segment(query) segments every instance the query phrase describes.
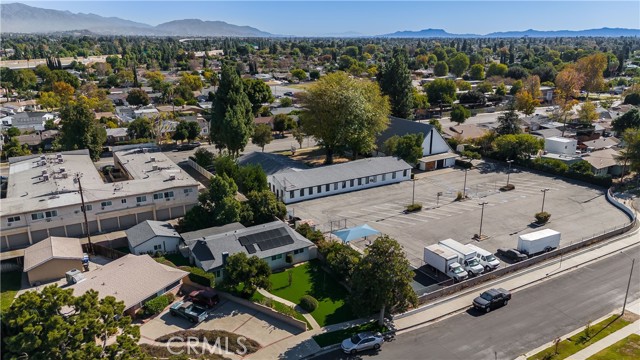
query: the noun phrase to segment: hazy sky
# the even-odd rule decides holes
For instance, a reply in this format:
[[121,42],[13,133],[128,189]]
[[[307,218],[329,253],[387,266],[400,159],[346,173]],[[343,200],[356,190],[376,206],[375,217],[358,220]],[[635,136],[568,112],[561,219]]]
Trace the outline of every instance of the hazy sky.
[[[101,1],[84,0],[80,1],[23,1],[28,5],[45,8],[110,16],[156,25],[167,21],[183,19],[219,20],[238,25],[249,25],[270,33],[302,36],[354,32],[366,35],[384,34],[402,30],[417,30],[429,28],[440,28],[452,33],[468,33],[483,34],[500,31],[536,29],[541,30],[576,30],[606,27],[640,28],[640,1],[477,1],[350,1],[346,2],[330,1],[167,1]],[[13,2],[0,0],[1,3]]]

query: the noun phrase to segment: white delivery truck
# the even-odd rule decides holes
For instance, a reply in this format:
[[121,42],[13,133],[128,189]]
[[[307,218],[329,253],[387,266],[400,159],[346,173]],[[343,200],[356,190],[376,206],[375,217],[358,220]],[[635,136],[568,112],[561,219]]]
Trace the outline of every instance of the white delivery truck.
[[424,262],[456,281],[461,281],[467,279],[468,275],[467,273],[458,262],[458,255],[452,251],[439,245],[435,244],[424,248]]
[[558,248],[561,238],[561,233],[551,229],[544,229],[538,231],[526,234],[520,235],[518,239],[518,245],[517,250],[529,256],[532,256],[543,252],[547,252],[552,250]]
[[477,253],[470,248],[452,239],[447,239],[439,242],[439,246],[440,245],[451,250],[458,255],[459,261],[468,273],[473,276],[481,274],[484,270],[484,268],[477,259]]
[[485,271],[488,271],[496,269],[500,266],[500,262],[493,254],[488,251],[477,246],[471,243],[465,245],[475,251],[476,251],[478,260],[480,264],[484,267]]

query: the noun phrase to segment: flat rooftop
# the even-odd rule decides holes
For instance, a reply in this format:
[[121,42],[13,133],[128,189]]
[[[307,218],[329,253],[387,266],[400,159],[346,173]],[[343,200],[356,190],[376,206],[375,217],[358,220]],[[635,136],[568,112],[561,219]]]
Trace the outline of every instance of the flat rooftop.
[[88,150],[71,151],[54,154],[24,156],[10,159],[10,165],[7,195],[0,208],[0,216],[57,208],[81,203],[78,184],[74,180],[75,174],[80,174],[85,200],[88,203],[120,197],[132,196],[179,187],[196,186],[200,184],[160,152],[144,152],[141,148],[114,152],[114,159],[120,159],[122,165],[132,179],[114,183],[105,183],[89,156]]

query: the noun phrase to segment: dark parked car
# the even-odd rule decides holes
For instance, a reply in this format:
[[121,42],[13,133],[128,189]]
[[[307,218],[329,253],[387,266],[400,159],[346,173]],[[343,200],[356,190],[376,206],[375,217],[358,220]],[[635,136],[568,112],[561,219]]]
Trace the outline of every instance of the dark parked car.
[[528,256],[514,249],[510,249],[498,248],[496,254],[501,257],[505,259],[510,260],[514,262],[519,262],[528,259]]
[[215,290],[197,290],[190,292],[188,296],[188,300],[194,303],[208,308],[212,308],[219,303],[219,297]]
[[502,306],[506,306],[511,298],[511,294],[509,291],[502,288],[492,289],[486,291],[482,293],[477,297],[473,301],[473,306],[477,309],[488,313],[493,309]]
[[180,316],[195,324],[199,323],[203,321],[207,318],[207,310],[203,307],[197,305],[189,301],[180,301],[171,306],[170,311],[171,316]]
[[192,150],[202,145],[201,144],[200,142],[193,142],[195,143],[182,144],[177,146],[177,150],[179,151],[183,151]]
[[287,96],[292,97],[294,96],[293,92],[285,92],[284,95]]

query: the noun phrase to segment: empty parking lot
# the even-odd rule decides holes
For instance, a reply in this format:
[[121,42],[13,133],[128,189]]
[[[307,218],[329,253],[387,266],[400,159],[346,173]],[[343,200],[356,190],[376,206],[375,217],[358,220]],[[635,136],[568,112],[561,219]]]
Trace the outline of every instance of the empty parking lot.
[[[490,237],[477,245],[493,252],[500,247],[516,247],[518,235],[537,230],[531,226],[535,213],[541,211],[543,196],[542,189],[549,189],[545,199],[544,210],[551,213],[551,221],[546,227],[562,232],[562,246],[599,234],[608,229],[622,226],[630,221],[627,216],[606,201],[603,189],[568,180],[515,169],[510,174],[510,183],[516,186],[515,190],[501,193],[498,189],[507,183],[507,170],[499,164],[485,163],[467,172],[466,193],[469,199],[459,202],[454,201],[458,191],[463,191],[465,171],[460,169],[446,169],[418,175],[415,184],[415,201],[423,204],[424,208],[420,213],[403,214],[404,207],[412,201],[413,185],[411,181],[398,184],[312,200],[288,206],[297,217],[313,219],[324,232],[345,226],[350,227],[366,223],[378,230],[396,239],[403,245],[412,264],[417,267],[422,266],[423,247],[450,237],[463,243],[471,242],[473,235],[479,232],[481,212],[480,202],[485,202],[482,233]],[[366,241],[355,241],[356,246],[364,248]]]

